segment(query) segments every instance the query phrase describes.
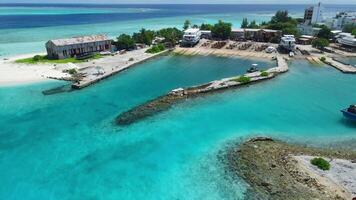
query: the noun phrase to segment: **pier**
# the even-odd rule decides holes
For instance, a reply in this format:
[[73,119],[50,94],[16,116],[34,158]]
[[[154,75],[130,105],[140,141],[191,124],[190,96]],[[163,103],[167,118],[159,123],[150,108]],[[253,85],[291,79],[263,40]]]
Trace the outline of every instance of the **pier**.
[[331,66],[335,68],[344,73],[350,73],[355,74],[356,72],[356,67],[350,66],[352,65],[347,65],[331,58],[326,58],[325,62]]
[[239,76],[221,79],[222,80],[217,80],[204,84],[196,86],[185,88],[181,88],[175,89],[165,95],[159,97],[153,100],[147,102],[119,115],[116,119],[116,123],[119,125],[129,125],[138,121],[146,118],[156,114],[163,111],[168,110],[172,106],[184,100],[189,99],[208,94],[232,88],[237,88],[253,84],[274,78],[279,74],[284,73],[288,71],[288,65],[286,61],[283,57],[278,55],[276,59],[277,66],[263,72],[258,71],[258,72],[249,73]]
[[138,50],[130,51],[123,54],[120,54],[109,57],[109,56],[99,60],[93,62],[83,63],[77,65],[83,70],[79,70],[80,73],[85,74],[79,81],[74,82],[71,86],[74,89],[82,89],[109,77],[123,71],[128,69],[131,67],[168,52],[170,50],[166,50],[159,53],[154,54],[144,53],[148,49],[146,48]]

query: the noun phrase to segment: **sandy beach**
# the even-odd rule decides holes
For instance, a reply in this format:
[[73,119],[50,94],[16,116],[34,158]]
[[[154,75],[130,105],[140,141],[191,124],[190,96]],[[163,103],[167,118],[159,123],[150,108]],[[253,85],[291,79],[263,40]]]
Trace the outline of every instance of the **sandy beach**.
[[51,64],[47,63],[35,64],[34,65],[30,64],[26,64],[14,63],[18,59],[32,57],[35,55],[43,55],[43,53],[32,54],[20,55],[5,59],[0,61],[0,86],[8,86],[39,82],[49,80],[47,77],[54,77],[56,78],[69,77],[69,75],[61,71],[68,66],[65,64]]

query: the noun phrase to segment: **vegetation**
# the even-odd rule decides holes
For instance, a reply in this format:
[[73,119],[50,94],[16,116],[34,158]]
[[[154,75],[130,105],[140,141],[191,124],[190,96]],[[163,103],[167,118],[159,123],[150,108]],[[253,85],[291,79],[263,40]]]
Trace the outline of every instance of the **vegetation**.
[[129,35],[125,34],[121,34],[117,39],[118,40],[114,42],[114,44],[119,50],[123,50],[123,49],[127,50],[131,50],[134,49],[135,45],[135,40]]
[[314,158],[311,160],[311,164],[316,166],[320,169],[326,171],[324,170],[329,170],[330,168],[331,167],[329,162],[322,158],[318,157],[319,158]]
[[183,30],[186,30],[190,27],[191,23],[189,20],[185,20],[183,27]]
[[[280,10],[276,12],[276,13],[269,22],[262,22],[261,24],[257,24],[255,20],[249,23],[248,22],[247,18],[244,18],[241,25],[241,28],[264,28],[277,30],[281,30],[283,34],[294,35],[298,37],[300,34],[297,28],[298,20],[291,17],[289,15],[288,11],[284,10]],[[277,40],[277,39],[278,38],[274,39]]]
[[242,76],[239,77],[232,80],[238,82],[242,83],[246,83],[250,82],[251,78],[250,80],[250,77]]
[[241,25],[241,28],[247,28],[249,24],[248,19],[247,18],[243,18]]
[[325,47],[329,46],[329,41],[327,39],[323,38],[317,38],[319,39],[313,40],[312,45],[314,47],[320,49],[324,49]]
[[134,33],[132,37],[135,42],[135,43],[139,43],[149,45],[151,45],[153,40],[155,36],[155,31],[149,30],[147,30],[143,28],[138,32],[140,33]]
[[130,57],[132,58],[129,58],[130,63],[131,62],[134,61],[134,58]]
[[180,30],[176,28],[165,28],[156,32],[156,36],[162,37],[166,39],[163,41],[169,43],[173,45],[177,44],[178,41],[182,38],[183,34],[184,33]]
[[356,24],[346,24],[343,29],[343,32],[351,33],[356,36]]
[[[87,59],[83,60],[76,59],[75,57],[68,58],[62,59],[50,59],[46,56],[36,55],[33,57],[29,58],[19,59],[14,62],[18,63],[29,64],[48,63],[58,64],[73,63],[77,63],[86,62]],[[99,54],[94,54],[88,59],[90,60],[102,58],[103,57]]]
[[325,62],[326,60],[326,58],[325,57],[321,57],[320,60],[320,61]]
[[298,21],[289,16],[289,15],[288,11],[285,11],[281,10],[276,12],[275,17],[274,15],[269,23],[268,22],[266,28],[278,30],[281,30],[283,34],[287,34],[294,35],[298,37],[300,34],[297,28]]
[[219,21],[219,22],[212,27],[212,34],[214,38],[216,38],[220,39],[225,40],[230,38],[232,28],[232,24],[231,23],[227,23],[220,20]]
[[158,53],[165,50],[165,48],[163,44],[157,44],[159,45],[155,45],[147,50],[146,53],[152,53],[150,54]]
[[269,76],[269,73],[265,71],[263,71],[262,73],[261,71],[261,76],[265,77]]
[[209,24],[203,24],[205,23],[201,24],[200,29],[201,30],[210,30],[210,32],[213,28],[213,25]]
[[76,69],[72,68],[74,69],[69,69],[68,72],[70,75],[76,75],[78,73]]
[[317,35],[318,38],[323,38],[328,40],[332,38],[333,36],[331,32],[331,29],[324,25],[320,26],[321,29]]

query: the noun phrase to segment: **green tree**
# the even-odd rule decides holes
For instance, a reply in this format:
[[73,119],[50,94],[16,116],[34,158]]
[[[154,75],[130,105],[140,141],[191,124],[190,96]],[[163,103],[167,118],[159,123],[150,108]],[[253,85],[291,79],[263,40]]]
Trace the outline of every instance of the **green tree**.
[[201,24],[200,29],[201,30],[212,30],[213,26],[214,25],[208,24],[203,24],[205,23]]
[[260,26],[257,24],[255,20],[254,20],[251,22],[250,23],[248,26],[248,28],[255,29],[259,28]]
[[352,30],[352,35],[356,36],[356,28]]
[[312,42],[312,46],[319,49],[323,49],[328,46],[329,46],[329,41],[327,39],[323,38],[319,38],[317,39]]
[[183,27],[183,30],[186,30],[190,27],[191,23],[189,20],[185,20]]
[[217,24],[216,23],[212,29],[212,33],[213,37],[225,40],[226,39],[228,39],[230,37],[232,28],[232,24],[231,23],[227,23],[220,20],[219,21]]
[[327,39],[327,40],[332,38],[332,36],[331,29],[324,25],[322,27],[321,25],[321,29],[317,35],[318,38],[322,38]]
[[135,42],[133,38],[129,35],[125,34],[121,34],[117,39],[118,40],[114,42],[114,45],[120,50],[124,49],[129,50],[134,48],[135,44]]
[[194,28],[199,28],[199,26],[195,24],[191,27]]
[[172,44],[173,45],[174,45],[182,38],[183,34],[183,32],[176,28],[165,28],[158,31],[156,32],[157,36],[165,38],[165,40],[164,41]]
[[343,29],[343,32],[352,33],[353,30],[356,29],[356,24],[348,23],[350,24],[346,24]]
[[136,43],[142,43],[147,45],[151,45],[155,35],[155,32],[150,30],[145,30],[147,29],[142,28],[139,33],[134,33],[133,35],[133,39],[134,39]]
[[287,22],[291,20],[291,17],[289,17],[289,14],[287,10],[280,10],[276,12],[275,16],[272,17],[271,22],[272,23],[278,23],[283,22],[281,23],[286,22]]
[[249,25],[248,20],[247,18],[243,18],[241,25],[241,28],[248,28],[248,23]]

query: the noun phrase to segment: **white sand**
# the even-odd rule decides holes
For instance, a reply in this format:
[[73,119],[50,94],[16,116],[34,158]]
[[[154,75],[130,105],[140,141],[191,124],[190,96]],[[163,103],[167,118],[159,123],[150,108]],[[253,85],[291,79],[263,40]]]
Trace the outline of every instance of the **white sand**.
[[356,197],[356,163],[352,163],[352,162],[348,160],[338,159],[332,159],[324,158],[330,162],[331,166],[331,170],[324,171],[319,169],[315,166],[310,163],[310,160],[314,158],[313,156],[292,156],[297,161],[301,168],[308,172],[312,178],[316,178],[320,184],[325,186],[332,190],[334,190],[342,196],[347,197],[347,199],[351,199],[352,197]]
[[23,64],[15,63],[16,59],[32,57],[39,54],[29,54],[27,55],[21,55],[12,57],[5,60],[5,59],[0,60],[0,86],[5,86],[23,84],[44,81],[49,79],[46,77],[54,77],[59,78],[64,77],[68,77],[69,75],[62,72],[63,69],[67,66],[63,64],[64,65],[45,64],[47,63],[33,65],[29,64]]

